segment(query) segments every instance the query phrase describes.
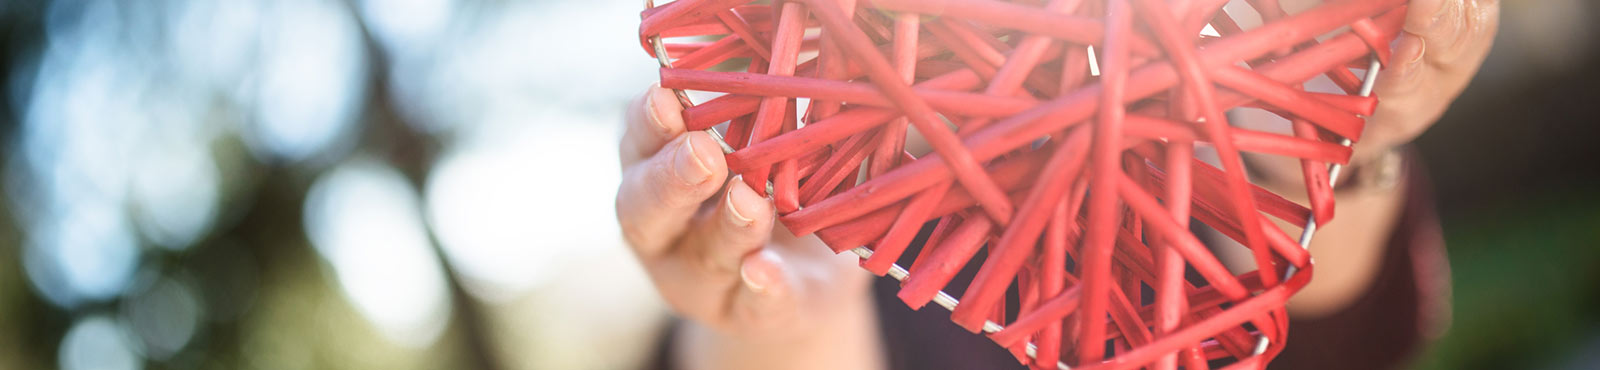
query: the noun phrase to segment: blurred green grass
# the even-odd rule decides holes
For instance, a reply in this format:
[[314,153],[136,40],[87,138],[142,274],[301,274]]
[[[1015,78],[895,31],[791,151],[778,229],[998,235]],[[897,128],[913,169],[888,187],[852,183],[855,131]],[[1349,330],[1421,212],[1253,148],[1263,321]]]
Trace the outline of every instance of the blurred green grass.
[[1589,189],[1572,189],[1564,191],[1531,191],[1513,203],[1482,206],[1472,205],[1472,211],[1446,213],[1442,218],[1453,276],[1453,321],[1448,332],[1415,363],[1418,369],[1590,368],[1600,365],[1580,358],[1600,339],[1600,195]]

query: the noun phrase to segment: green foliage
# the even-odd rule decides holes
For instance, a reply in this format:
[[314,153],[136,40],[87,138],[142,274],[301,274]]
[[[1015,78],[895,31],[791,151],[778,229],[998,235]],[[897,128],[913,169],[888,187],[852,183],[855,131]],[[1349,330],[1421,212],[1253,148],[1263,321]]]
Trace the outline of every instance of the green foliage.
[[1417,363],[1419,369],[1531,368],[1566,366],[1584,342],[1593,342],[1600,333],[1600,267],[1600,210],[1600,196],[1589,190],[1576,189],[1569,192],[1545,192],[1517,204],[1494,207],[1460,217],[1443,219],[1452,268],[1454,321],[1448,333]]

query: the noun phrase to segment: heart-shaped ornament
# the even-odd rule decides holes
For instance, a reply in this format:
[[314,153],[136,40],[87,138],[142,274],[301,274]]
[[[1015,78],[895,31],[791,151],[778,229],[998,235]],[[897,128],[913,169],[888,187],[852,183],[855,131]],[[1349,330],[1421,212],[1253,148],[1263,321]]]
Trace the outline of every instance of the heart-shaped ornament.
[[[1226,0],[681,0],[658,5],[647,3],[639,31],[643,47],[662,62],[661,85],[678,91],[689,130],[709,130],[724,141],[728,167],[774,199],[783,224],[798,236],[814,233],[836,252],[854,251],[868,271],[902,280],[899,298],[916,310],[932,302],[951,310],[951,321],[975,333],[982,332],[1036,368],[1206,368],[1210,363],[1259,369],[1282,350],[1288,330],[1284,302],[1311,279],[1311,259],[1305,248],[1317,226],[1333,218],[1332,182],[1374,108],[1371,86],[1404,17],[1406,0],[1333,0],[1290,14],[1275,0],[1255,0],[1224,10]],[[1305,181],[1306,207],[1247,181],[1244,153],[1298,158]],[[1235,275],[1189,230],[1193,219],[1242,245],[1258,270]],[[1290,121],[1282,133],[1236,127],[1224,113],[1231,109],[1255,109]],[[982,267],[958,299],[944,293],[955,274],[982,253]],[[927,241],[906,269],[897,264],[918,232],[928,232]],[[1333,82],[1339,93],[1309,92],[1301,85],[1318,76]],[[683,90],[721,93],[696,104]],[[1298,240],[1275,223],[1301,226]],[[1005,308],[1008,294],[1021,306]]]

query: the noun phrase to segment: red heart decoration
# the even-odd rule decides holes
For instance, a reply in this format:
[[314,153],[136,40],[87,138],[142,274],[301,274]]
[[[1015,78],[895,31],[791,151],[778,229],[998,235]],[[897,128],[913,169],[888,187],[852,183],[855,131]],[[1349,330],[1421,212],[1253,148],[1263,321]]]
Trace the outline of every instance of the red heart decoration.
[[[785,226],[798,235],[815,233],[836,252],[855,251],[867,270],[904,281],[898,297],[917,310],[932,301],[952,309],[951,320],[975,333],[981,331],[1037,368],[1207,367],[1208,361],[1231,359],[1235,367],[1262,367],[1283,348],[1288,330],[1284,302],[1310,279],[1310,254],[1269,218],[1313,229],[1334,216],[1330,174],[1343,164],[1377,102],[1366,93],[1403,21],[1406,0],[1333,0],[1290,16],[1275,0],[1249,0],[1262,25],[1245,30],[1222,7],[1228,0],[795,0],[753,3],[749,0],[681,0],[644,10],[639,34],[645,49],[662,61],[661,84],[666,88],[726,93],[696,105],[680,93],[688,129],[707,130],[726,122],[727,164],[754,188],[770,190]],[[1247,182],[1241,151],[1300,158],[1310,208]],[[1187,228],[1191,217],[1247,247],[1260,270],[1233,275]],[[1232,127],[1223,112],[1236,106],[1262,109],[1293,121],[1292,136]],[[942,293],[954,275],[982,250],[988,255],[959,301]],[[908,271],[895,264],[924,225],[933,222],[932,234]],[[1316,76],[1327,76],[1347,94],[1309,93],[1299,85]],[[906,139],[912,127],[933,147],[920,158],[907,153]],[[1219,166],[1195,159],[1196,146],[1214,149]],[[1022,303],[1012,316],[1004,306],[1009,289]],[[1197,270],[1203,279],[1185,279],[1185,268]],[[1198,36],[1208,25],[1218,36]]]

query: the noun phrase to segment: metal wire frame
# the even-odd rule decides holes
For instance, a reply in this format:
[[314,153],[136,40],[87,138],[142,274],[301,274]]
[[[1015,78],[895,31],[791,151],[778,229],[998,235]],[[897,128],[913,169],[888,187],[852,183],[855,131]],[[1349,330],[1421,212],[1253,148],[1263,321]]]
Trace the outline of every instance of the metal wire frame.
[[[1369,64],[1358,93],[1362,97],[1370,96],[1375,86],[1381,65],[1376,53],[1369,56]],[[650,36],[649,41],[661,68],[674,68],[660,35]],[[1297,243],[1304,249],[1308,249],[1318,229],[1315,216],[1307,219]],[[954,311],[960,301],[940,289],[931,301],[948,310]],[[726,155],[735,151],[732,147],[714,127],[704,129],[718,144]],[[886,275],[902,282],[909,278],[909,271],[895,262],[890,267]],[[1328,168],[1330,189],[1336,184],[1344,165],[1333,163]],[[1270,347],[1270,339],[1263,333],[1260,337],[1253,351],[1253,355],[1261,355]],[[695,106],[685,91],[678,89],[672,89],[682,107],[687,108]],[[985,320],[981,330],[989,335],[1003,330],[1004,326],[991,320]],[[865,246],[859,246],[848,250],[864,260],[873,256],[873,251]],[[1037,359],[1037,345],[1031,341],[1027,341],[1025,348],[1026,355],[1033,359]],[[1285,281],[1294,276],[1299,270],[1296,266],[1288,266],[1281,280]],[[1059,360],[1056,367],[1060,370],[1071,370],[1071,366]],[[1350,147],[1353,142],[1348,137],[1340,140],[1340,145]],[[644,0],[646,9],[655,8],[654,0]],[[774,185],[769,180],[766,184],[767,192],[771,194]],[[1090,67],[1097,67],[1092,62]]]

